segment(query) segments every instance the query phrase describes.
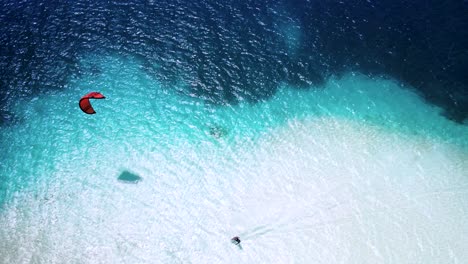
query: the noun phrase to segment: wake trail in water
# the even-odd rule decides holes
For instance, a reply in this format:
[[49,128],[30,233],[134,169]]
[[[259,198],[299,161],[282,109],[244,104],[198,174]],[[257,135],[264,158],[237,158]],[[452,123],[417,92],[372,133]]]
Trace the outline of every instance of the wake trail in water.
[[[274,223],[270,223],[254,227],[250,230],[243,232],[239,235],[243,240],[253,240],[268,235],[286,234],[307,231],[314,231],[331,226],[335,228],[339,225],[345,225],[352,221],[358,221],[365,217],[370,217],[383,214],[390,216],[394,215],[395,211],[406,209],[413,209],[420,200],[433,196],[461,194],[468,194],[468,185],[464,186],[455,186],[441,189],[437,191],[433,191],[422,193],[406,199],[402,198],[391,204],[384,204],[386,208],[378,209],[372,208],[365,210],[356,210],[360,213],[348,213],[344,216],[336,219],[324,221],[316,221],[317,216],[323,215],[332,210],[339,209],[351,204],[362,200],[358,198],[350,200],[342,201],[338,204],[319,208],[314,214],[303,214],[304,208],[299,208],[293,212],[289,211],[285,211],[283,215],[289,215],[289,217],[281,219]],[[321,202],[316,202],[310,205],[315,208]]]

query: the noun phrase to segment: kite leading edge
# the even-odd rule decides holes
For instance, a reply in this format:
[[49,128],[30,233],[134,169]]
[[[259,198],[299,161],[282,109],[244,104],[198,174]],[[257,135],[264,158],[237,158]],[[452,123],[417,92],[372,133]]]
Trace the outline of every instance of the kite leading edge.
[[93,108],[91,104],[89,99],[105,99],[105,96],[98,92],[90,92],[81,98],[79,102],[80,109],[85,113],[88,114],[94,114],[96,113]]

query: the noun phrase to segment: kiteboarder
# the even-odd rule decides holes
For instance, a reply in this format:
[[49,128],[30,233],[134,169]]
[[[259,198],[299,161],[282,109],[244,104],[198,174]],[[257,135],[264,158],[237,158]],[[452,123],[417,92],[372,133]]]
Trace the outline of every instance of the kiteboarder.
[[237,236],[236,236],[232,238],[231,241],[233,244],[241,246],[240,245],[241,241],[239,237]]

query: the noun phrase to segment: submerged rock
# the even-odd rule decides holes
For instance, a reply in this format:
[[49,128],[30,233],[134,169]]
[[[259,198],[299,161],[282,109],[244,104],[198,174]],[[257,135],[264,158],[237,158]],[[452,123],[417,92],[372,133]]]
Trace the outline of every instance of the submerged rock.
[[137,183],[142,180],[142,177],[139,176],[128,171],[124,171],[119,175],[118,180],[127,183]]

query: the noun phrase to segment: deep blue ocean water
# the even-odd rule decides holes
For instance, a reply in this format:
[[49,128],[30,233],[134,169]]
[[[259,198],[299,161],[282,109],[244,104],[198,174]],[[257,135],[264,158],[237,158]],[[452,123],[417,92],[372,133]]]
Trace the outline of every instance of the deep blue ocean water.
[[[0,245],[0,263],[288,263],[462,263],[468,256],[463,246],[468,242],[468,142],[468,2],[460,1],[149,1],[0,1]],[[106,100],[93,100],[96,115],[85,115],[78,107],[78,99],[92,90],[104,93]],[[232,236],[240,236],[242,248],[229,243]],[[122,174],[139,181],[121,181]]]
[[170,1],[2,1],[0,19],[2,26],[0,34],[1,106],[4,123],[15,116],[9,108],[9,101],[50,90],[63,89],[71,76],[81,75],[78,61],[87,53],[114,53],[138,58],[149,75],[169,86],[182,79],[190,86],[181,92],[192,93],[215,104],[228,104],[246,100],[255,102],[271,96],[282,82],[302,87],[323,83],[326,78],[353,70],[376,76],[389,76],[414,87],[430,102],[442,107],[449,118],[462,122],[468,115],[467,75],[466,71],[468,58],[467,7],[466,1],[260,1]]

